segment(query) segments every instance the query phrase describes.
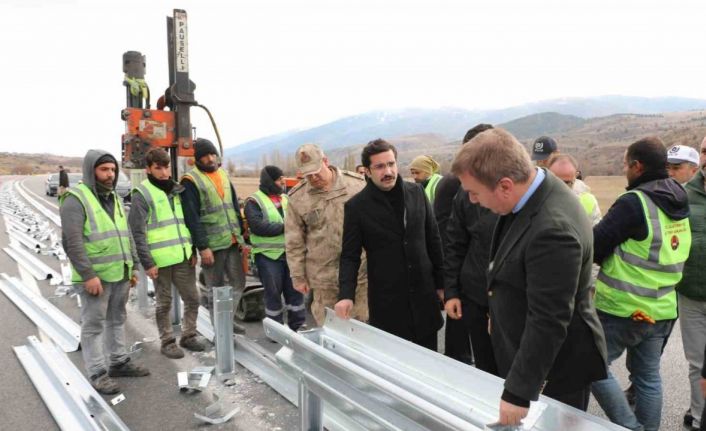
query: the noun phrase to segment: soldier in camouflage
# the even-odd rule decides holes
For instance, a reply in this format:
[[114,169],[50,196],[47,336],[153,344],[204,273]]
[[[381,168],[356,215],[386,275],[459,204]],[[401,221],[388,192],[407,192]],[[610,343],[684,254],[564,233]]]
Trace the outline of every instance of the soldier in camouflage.
[[[304,144],[296,152],[295,157],[298,169],[305,178],[289,192],[289,201],[285,222],[286,257],[295,289],[306,295],[310,290],[313,295],[311,310],[318,325],[323,325],[326,307],[332,308],[338,300],[339,286],[339,259],[341,255],[344,203],[364,188],[366,183],[361,175],[331,166],[320,148],[313,144]],[[367,265],[364,255],[359,273],[355,302],[352,317],[362,321],[368,321],[367,288]]]

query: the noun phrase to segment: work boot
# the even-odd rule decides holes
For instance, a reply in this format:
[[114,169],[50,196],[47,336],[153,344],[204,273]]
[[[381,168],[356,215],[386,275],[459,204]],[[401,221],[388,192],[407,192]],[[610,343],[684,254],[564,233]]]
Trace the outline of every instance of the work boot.
[[204,351],[205,348],[203,344],[196,335],[186,337],[182,337],[179,342],[179,345],[187,350],[197,352]]
[[121,364],[115,365],[109,367],[108,375],[111,377],[141,377],[150,375],[150,371],[146,368],[132,363],[129,358]]
[[116,394],[121,391],[118,386],[113,379],[110,378],[104,369],[103,371],[97,374],[90,377],[90,384],[95,390],[101,394],[106,395],[112,395]]
[[233,322],[233,332],[239,334],[245,334],[246,330],[246,328],[238,323],[234,321]]
[[178,347],[175,340],[170,340],[170,341],[162,345],[160,350],[162,354],[171,359],[179,359],[184,357],[184,351]]

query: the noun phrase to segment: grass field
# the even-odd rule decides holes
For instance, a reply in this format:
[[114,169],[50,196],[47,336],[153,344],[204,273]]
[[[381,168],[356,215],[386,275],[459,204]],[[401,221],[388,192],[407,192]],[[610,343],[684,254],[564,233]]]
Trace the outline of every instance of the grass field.
[[626,178],[623,176],[592,176],[586,178],[585,183],[591,188],[591,192],[595,195],[598,201],[602,214],[605,215],[608,210],[620,194],[624,192],[627,182]]
[[[626,179],[622,176],[592,176],[587,178],[585,182],[590,186],[599,203],[602,214],[605,214],[615,200],[624,190]],[[259,179],[251,177],[233,177],[231,179],[236,189],[239,199],[245,199],[257,190],[259,183]]]

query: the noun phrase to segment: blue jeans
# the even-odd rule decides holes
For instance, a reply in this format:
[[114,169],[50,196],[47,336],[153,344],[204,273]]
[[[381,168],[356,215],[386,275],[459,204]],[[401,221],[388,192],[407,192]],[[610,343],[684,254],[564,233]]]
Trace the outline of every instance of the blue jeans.
[[605,332],[609,365],[627,349],[628,353],[630,376],[635,391],[636,403],[634,414],[619,384],[609,370],[608,378],[592,383],[592,393],[611,421],[632,430],[656,431],[660,427],[662,404],[662,389],[660,373],[660,358],[664,342],[671,332],[674,320],[659,321],[654,324],[634,321],[630,318],[621,318],[598,311],[598,314]]
[[259,275],[264,288],[265,310],[265,316],[283,324],[285,307],[282,303],[282,295],[286,305],[288,326],[295,331],[305,322],[305,309],[303,295],[294,289],[285,256],[283,255],[277,260],[271,259],[259,253],[255,255],[255,263],[258,269]]

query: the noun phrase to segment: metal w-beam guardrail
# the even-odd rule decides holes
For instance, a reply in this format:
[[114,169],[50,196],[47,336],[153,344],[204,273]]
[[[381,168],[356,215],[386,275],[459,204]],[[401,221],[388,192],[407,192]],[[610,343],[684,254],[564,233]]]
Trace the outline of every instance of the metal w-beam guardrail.
[[104,399],[94,390],[85,378],[64,353],[51,343],[42,343],[34,336],[29,336],[26,345],[13,347],[15,353],[60,428],[65,431],[83,431],[93,430],[128,431],[128,427],[108,405]]
[[[279,372],[288,376],[287,380],[280,379],[278,392],[285,392],[291,397],[292,391],[298,391],[297,399],[301,417],[301,429],[309,430],[334,429],[400,430],[482,430],[497,420],[503,381],[496,377],[357,321],[337,319],[331,310],[327,310],[325,326],[306,333],[297,333],[270,319],[265,319],[263,323],[267,335],[284,346],[275,354]],[[539,401],[532,403],[529,416],[517,430],[557,431],[570,429],[574,431],[624,430],[624,428],[541,395]],[[334,413],[355,424],[340,428],[332,425],[329,413]],[[276,376],[276,371],[265,372],[261,369],[254,372],[261,374]],[[236,360],[245,354],[236,344]],[[286,390],[280,389],[283,384],[287,385]],[[253,360],[244,361],[252,365]]]
[[14,186],[17,191],[24,199],[44,216],[57,226],[61,228],[61,223],[60,216],[30,196],[29,191],[24,188],[24,184],[22,184],[18,181],[15,181]]
[[80,326],[70,318],[63,313],[40,294],[34,292],[15,277],[11,277],[4,273],[0,273],[0,275],[4,280],[0,280],[0,290],[31,320],[46,334],[66,352],[72,352],[78,350],[80,343]]

